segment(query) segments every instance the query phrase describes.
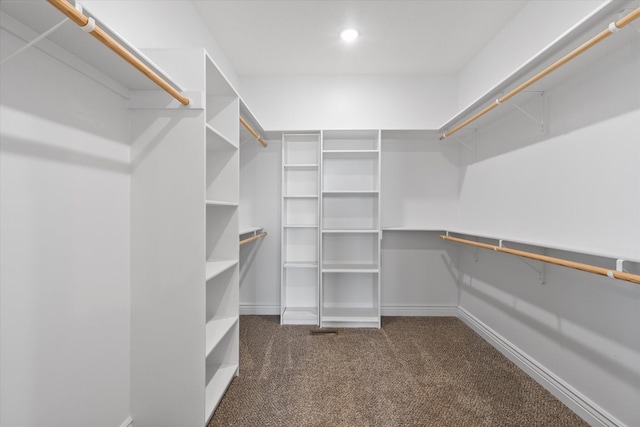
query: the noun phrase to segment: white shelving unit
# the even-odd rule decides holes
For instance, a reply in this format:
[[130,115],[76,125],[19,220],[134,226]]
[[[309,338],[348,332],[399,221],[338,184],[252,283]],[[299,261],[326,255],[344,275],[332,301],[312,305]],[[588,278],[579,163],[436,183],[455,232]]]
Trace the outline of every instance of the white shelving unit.
[[380,131],[326,131],[322,132],[321,195],[321,261],[320,324],[324,327],[380,327],[380,161]]
[[204,421],[209,420],[234,376],[238,375],[239,367],[239,249],[238,241],[239,229],[239,128],[240,101],[239,97],[207,55],[206,60],[206,125],[206,189],[205,196],[206,218],[206,255],[207,277],[205,297],[206,305],[205,349],[205,398]]
[[281,252],[282,256],[281,285],[281,324],[304,324],[319,325],[319,281],[320,171],[320,133],[313,134],[284,134],[282,144],[282,157],[283,161],[282,176],[282,243]]
[[234,376],[238,375],[239,357],[239,124],[239,98],[204,50],[195,49],[154,49],[147,52],[193,91],[193,103],[188,106],[159,107],[149,90],[134,93],[130,103],[133,139],[132,150],[132,247],[132,341],[131,387],[132,409],[136,422],[142,425],[168,425],[203,426],[209,420]]

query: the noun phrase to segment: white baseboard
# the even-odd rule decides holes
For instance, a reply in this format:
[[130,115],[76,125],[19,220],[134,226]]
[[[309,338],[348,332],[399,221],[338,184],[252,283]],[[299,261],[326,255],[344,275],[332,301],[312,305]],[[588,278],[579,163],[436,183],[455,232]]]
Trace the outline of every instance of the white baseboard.
[[[439,317],[458,317],[457,306],[439,306],[417,305],[390,305],[381,307],[381,316],[398,316]],[[280,315],[280,306],[276,305],[241,304],[239,311],[240,315]]]
[[418,305],[388,305],[384,306],[381,306],[381,316],[398,316],[409,317],[413,316],[420,317],[457,317],[458,315],[457,306],[440,306]]
[[495,331],[463,308],[458,306],[458,318],[470,327],[531,377],[592,426],[604,426],[608,427],[625,426],[621,422],[568,384]]
[[121,425],[120,427],[132,427],[133,425],[133,421],[131,417],[128,417]]
[[239,311],[239,315],[280,315],[280,305],[266,305],[244,304],[240,304]]

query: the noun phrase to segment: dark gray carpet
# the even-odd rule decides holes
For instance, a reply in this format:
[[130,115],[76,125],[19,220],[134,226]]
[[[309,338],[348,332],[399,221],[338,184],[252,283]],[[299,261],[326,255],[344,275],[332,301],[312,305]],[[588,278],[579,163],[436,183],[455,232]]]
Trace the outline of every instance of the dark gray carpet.
[[310,335],[309,331],[317,328],[302,326],[280,326],[278,316],[240,316],[240,376],[234,380],[208,426],[540,426],[587,426],[582,420],[459,320],[455,318],[384,317],[381,330],[361,329],[340,329],[337,336]]

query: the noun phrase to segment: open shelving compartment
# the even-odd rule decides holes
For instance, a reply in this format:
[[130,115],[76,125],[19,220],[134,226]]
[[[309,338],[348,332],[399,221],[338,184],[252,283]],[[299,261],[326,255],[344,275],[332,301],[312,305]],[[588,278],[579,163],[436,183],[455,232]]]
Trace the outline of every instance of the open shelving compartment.
[[311,134],[284,134],[282,142],[282,235],[281,258],[282,265],[281,274],[281,324],[298,324],[319,325],[319,241],[320,217],[320,133]]
[[236,93],[208,56],[206,56],[205,80],[206,96],[206,121],[205,125],[206,143],[205,236],[206,282],[205,303],[206,307],[205,346],[205,422],[209,420],[233,378],[239,373],[239,247],[238,243],[239,229],[239,128],[240,100]]
[[321,261],[320,322],[322,327],[380,327],[380,287],[379,283],[380,249],[380,131],[375,130],[359,131],[324,131],[322,141],[321,213],[320,217],[321,229],[320,249]]
[[357,272],[353,270],[348,272],[323,272],[323,282],[321,311],[321,327],[371,327],[380,328],[379,287],[379,272]]
[[379,151],[364,151],[360,152],[348,151],[323,151],[323,174],[322,178],[323,192],[374,192],[379,190]]
[[375,192],[351,193],[347,192],[325,193],[323,195],[322,211],[323,233],[329,232],[352,231],[377,231],[379,228],[379,194]]

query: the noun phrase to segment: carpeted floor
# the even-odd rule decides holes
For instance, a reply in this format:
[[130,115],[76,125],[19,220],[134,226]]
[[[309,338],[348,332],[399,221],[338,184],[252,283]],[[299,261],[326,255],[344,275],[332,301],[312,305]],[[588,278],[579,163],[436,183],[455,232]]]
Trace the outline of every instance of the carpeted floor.
[[340,329],[336,336],[309,335],[309,331],[317,328],[302,326],[280,326],[278,316],[240,316],[240,376],[234,380],[208,426],[386,426],[587,426],[582,420],[459,320],[454,318],[383,317],[382,329]]

